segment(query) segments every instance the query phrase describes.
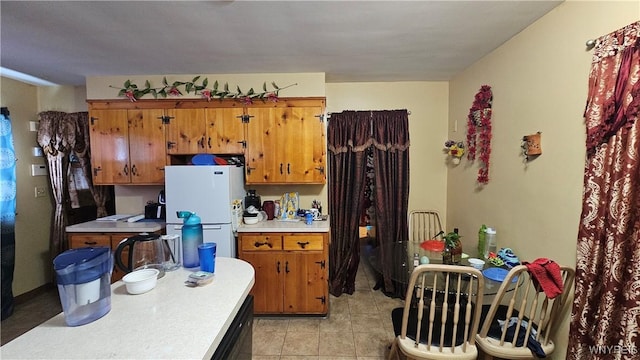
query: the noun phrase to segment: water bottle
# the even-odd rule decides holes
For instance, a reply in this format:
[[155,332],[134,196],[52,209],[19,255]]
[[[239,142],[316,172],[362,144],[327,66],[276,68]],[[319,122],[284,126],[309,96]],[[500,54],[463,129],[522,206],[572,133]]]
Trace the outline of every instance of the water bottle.
[[485,243],[485,250],[484,255],[485,259],[488,259],[490,253],[494,253],[494,255],[497,251],[496,230],[492,228],[487,228],[486,230]]
[[188,268],[199,267],[200,263],[199,262],[198,245],[203,244],[203,228],[200,217],[194,213],[189,211],[178,211],[178,218],[184,218],[182,229],[182,241],[183,267]]

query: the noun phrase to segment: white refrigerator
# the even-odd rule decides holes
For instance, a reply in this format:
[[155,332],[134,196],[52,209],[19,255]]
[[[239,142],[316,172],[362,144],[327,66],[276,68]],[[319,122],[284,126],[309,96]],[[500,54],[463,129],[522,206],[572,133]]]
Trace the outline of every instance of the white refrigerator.
[[175,165],[165,167],[166,224],[167,235],[181,235],[183,219],[177,217],[177,211],[192,211],[200,217],[203,228],[203,241],[217,243],[216,256],[237,257],[235,233],[240,219],[236,212],[232,212],[234,199],[242,201],[245,193],[244,186],[244,168],[235,166],[195,165]]

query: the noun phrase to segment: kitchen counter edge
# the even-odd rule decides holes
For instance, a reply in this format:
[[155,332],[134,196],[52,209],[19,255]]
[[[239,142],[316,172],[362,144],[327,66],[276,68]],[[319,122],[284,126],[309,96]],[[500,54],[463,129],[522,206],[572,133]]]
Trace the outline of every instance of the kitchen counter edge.
[[146,232],[155,232],[164,229],[166,225],[164,221],[160,220],[156,221],[139,221],[135,222],[119,221],[98,221],[94,220],[86,222],[67,226],[65,229],[67,233],[89,233],[93,232],[97,233],[108,232],[106,233],[123,232],[133,232],[137,233]]
[[85,325],[74,327],[65,326],[63,312],[6,344],[0,348],[0,357],[4,359],[85,359],[89,358],[112,359],[210,359],[217,348],[255,282],[255,272],[251,265],[239,259],[219,257],[216,261],[216,274],[213,283],[201,287],[189,288],[184,283],[190,271],[183,268],[166,274],[152,291],[138,295],[131,295],[126,292],[123,281],[119,281],[111,285],[111,310],[103,317]]
[[328,219],[323,221],[313,221],[312,224],[308,225],[303,221],[283,221],[273,220],[263,221],[253,225],[241,224],[237,230],[240,233],[273,232],[303,232],[307,233],[312,232],[330,232],[330,221]]

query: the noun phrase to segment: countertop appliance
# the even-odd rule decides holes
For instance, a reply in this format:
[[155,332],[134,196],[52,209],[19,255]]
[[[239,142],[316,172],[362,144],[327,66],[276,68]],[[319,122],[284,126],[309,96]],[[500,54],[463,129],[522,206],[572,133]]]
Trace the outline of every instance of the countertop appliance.
[[200,217],[203,228],[203,242],[217,242],[217,256],[228,257],[236,257],[235,227],[238,224],[232,221],[232,210],[234,201],[243,199],[245,193],[244,186],[244,167],[215,165],[174,165],[165,167],[166,225],[167,235],[181,235],[183,219],[177,217],[177,211],[192,211]]
[[[158,279],[165,275],[165,264],[167,257],[165,251],[166,241],[158,234],[141,234],[129,237],[120,242],[114,252],[114,258],[116,266],[123,272],[128,273],[141,268],[154,268],[159,270]],[[123,260],[123,250],[127,249],[127,259]]]

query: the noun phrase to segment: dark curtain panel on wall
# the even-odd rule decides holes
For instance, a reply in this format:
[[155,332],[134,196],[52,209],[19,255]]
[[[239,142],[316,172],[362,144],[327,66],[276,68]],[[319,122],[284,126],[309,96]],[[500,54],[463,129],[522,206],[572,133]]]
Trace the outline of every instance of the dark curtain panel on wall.
[[397,265],[396,261],[384,253],[385,244],[396,242],[404,243],[408,239],[407,221],[409,180],[408,157],[409,138],[408,131],[408,114],[406,110],[393,111],[347,111],[337,114],[332,114],[328,127],[329,169],[329,208],[332,218],[330,260],[330,291],[335,297],[345,293],[352,294],[355,289],[355,278],[360,259],[359,226],[364,207],[367,170],[367,153],[372,155],[374,171],[375,194],[374,198],[376,235],[381,258],[382,272],[385,293],[401,297],[405,295],[401,289],[395,289],[391,275],[393,267]]
[[338,297],[343,293],[353,294],[355,288],[355,278],[360,259],[359,242],[359,221],[361,216],[365,182],[366,150],[371,144],[369,112],[346,111],[341,113],[332,115],[328,125],[327,135],[329,168],[329,212],[332,216],[331,223],[330,272],[329,277],[331,294]]
[[70,172],[69,173],[70,154],[74,154],[80,162],[84,176],[84,180],[88,185],[97,208],[96,216],[100,217],[107,214],[105,206],[108,196],[108,187],[102,186],[93,186],[90,170],[90,150],[88,116],[87,112],[68,113],[55,111],[47,111],[39,114],[40,122],[37,141],[42,148],[47,159],[49,176],[55,204],[50,241],[50,255],[52,259],[66,249],[65,234],[65,228],[67,224],[67,209],[71,194],[68,189]]
[[[396,283],[392,277],[393,268],[402,262],[407,261],[406,252],[401,253],[397,252],[387,253],[383,250],[392,248],[384,245],[393,242],[405,244],[408,240],[408,227],[407,222],[409,187],[409,136],[408,115],[406,110],[397,110],[393,111],[376,111],[372,113],[373,137],[373,152],[375,180],[375,195],[376,235],[379,242],[380,255],[383,266],[384,292],[397,297],[404,297],[406,289]],[[405,255],[400,259],[393,259],[395,253]]]
[[16,204],[16,160],[13,141],[11,121],[9,117],[10,114],[8,108],[2,107],[0,111],[0,215],[1,248],[0,250],[1,260],[1,319],[3,320],[9,317],[13,313],[14,301],[12,290],[12,286],[15,263],[15,226]]
[[597,38],[589,80],[589,91],[585,113],[585,120],[587,131],[587,157],[585,165],[582,214],[578,234],[575,293],[571,322],[567,359],[637,359],[640,348],[640,318],[639,314],[640,292],[640,125],[638,119],[640,108],[640,22],[636,22],[610,34]]

